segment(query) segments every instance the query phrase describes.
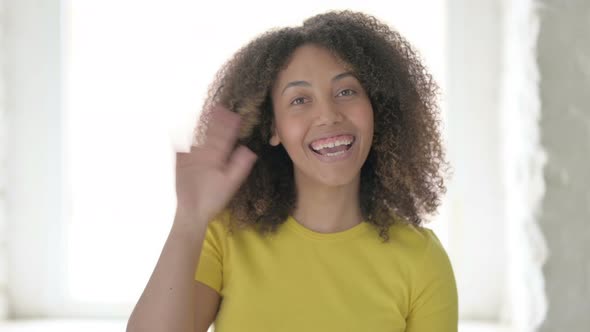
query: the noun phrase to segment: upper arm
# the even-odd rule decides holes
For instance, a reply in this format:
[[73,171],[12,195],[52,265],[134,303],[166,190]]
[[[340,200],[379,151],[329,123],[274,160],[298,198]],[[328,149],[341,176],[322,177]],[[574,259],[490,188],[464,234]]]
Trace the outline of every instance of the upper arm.
[[454,279],[446,279],[435,282],[431,287],[422,294],[424,303],[420,306],[414,309],[406,322],[406,332],[424,332],[428,331],[451,332],[456,332],[458,327],[458,311],[457,296]]
[[414,281],[416,285],[412,291],[413,296],[410,314],[407,318],[407,325],[406,332],[413,331],[421,332],[424,331],[456,332],[458,327],[458,297],[456,283],[450,260],[444,249],[438,240],[435,234],[428,230],[426,233],[430,238],[422,260],[420,268],[416,272]]
[[212,288],[198,281],[194,281],[193,291],[193,295],[195,299],[195,332],[207,332],[209,328],[215,319],[221,302],[221,296]]

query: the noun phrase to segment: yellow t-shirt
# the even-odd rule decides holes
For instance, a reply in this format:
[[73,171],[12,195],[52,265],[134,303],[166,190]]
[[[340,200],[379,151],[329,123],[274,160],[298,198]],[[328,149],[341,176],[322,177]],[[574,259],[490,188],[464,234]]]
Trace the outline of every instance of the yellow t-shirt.
[[456,284],[449,258],[435,235],[430,229],[401,224],[392,226],[390,230],[390,242],[384,244],[372,224],[364,222],[342,232],[325,234],[309,230],[290,216],[275,234],[261,236],[252,229],[236,229],[229,236],[222,221],[214,220],[208,226],[195,279],[216,290],[222,297],[220,308],[214,323],[215,332],[279,332],[348,331],[395,332],[400,331],[423,332],[457,332],[458,316],[458,305]]

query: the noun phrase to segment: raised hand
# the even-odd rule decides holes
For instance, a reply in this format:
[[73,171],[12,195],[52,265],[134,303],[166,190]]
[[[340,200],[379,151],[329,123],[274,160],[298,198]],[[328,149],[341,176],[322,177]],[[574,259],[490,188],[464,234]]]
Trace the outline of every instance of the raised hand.
[[215,106],[205,112],[198,123],[197,130],[199,134],[198,142],[191,147],[190,153],[177,152],[176,165],[176,179],[177,211],[194,217],[199,222],[208,222],[224,209],[250,172],[257,157],[251,150],[244,146],[236,146],[241,121],[239,115],[220,106]]

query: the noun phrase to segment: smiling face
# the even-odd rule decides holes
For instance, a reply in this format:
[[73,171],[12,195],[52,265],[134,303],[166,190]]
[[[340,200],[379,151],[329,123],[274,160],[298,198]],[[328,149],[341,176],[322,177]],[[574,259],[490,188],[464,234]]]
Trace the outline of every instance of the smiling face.
[[359,82],[346,65],[327,50],[318,46],[307,44],[295,50],[287,67],[279,73],[272,91],[272,99],[274,116],[273,133],[269,143],[275,146],[282,144],[293,162],[296,182],[299,185],[305,182],[311,182],[328,186],[339,186],[349,184],[360,179],[360,171],[369,153],[373,137],[373,111],[369,98]]

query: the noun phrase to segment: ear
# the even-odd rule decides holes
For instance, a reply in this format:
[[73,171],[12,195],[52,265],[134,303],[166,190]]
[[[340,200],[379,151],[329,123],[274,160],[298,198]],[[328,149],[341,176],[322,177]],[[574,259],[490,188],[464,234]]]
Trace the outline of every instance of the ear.
[[277,133],[275,124],[273,119],[271,124],[271,128],[270,129],[271,133],[271,137],[269,141],[269,144],[273,146],[278,146],[280,143],[280,138],[279,138]]

